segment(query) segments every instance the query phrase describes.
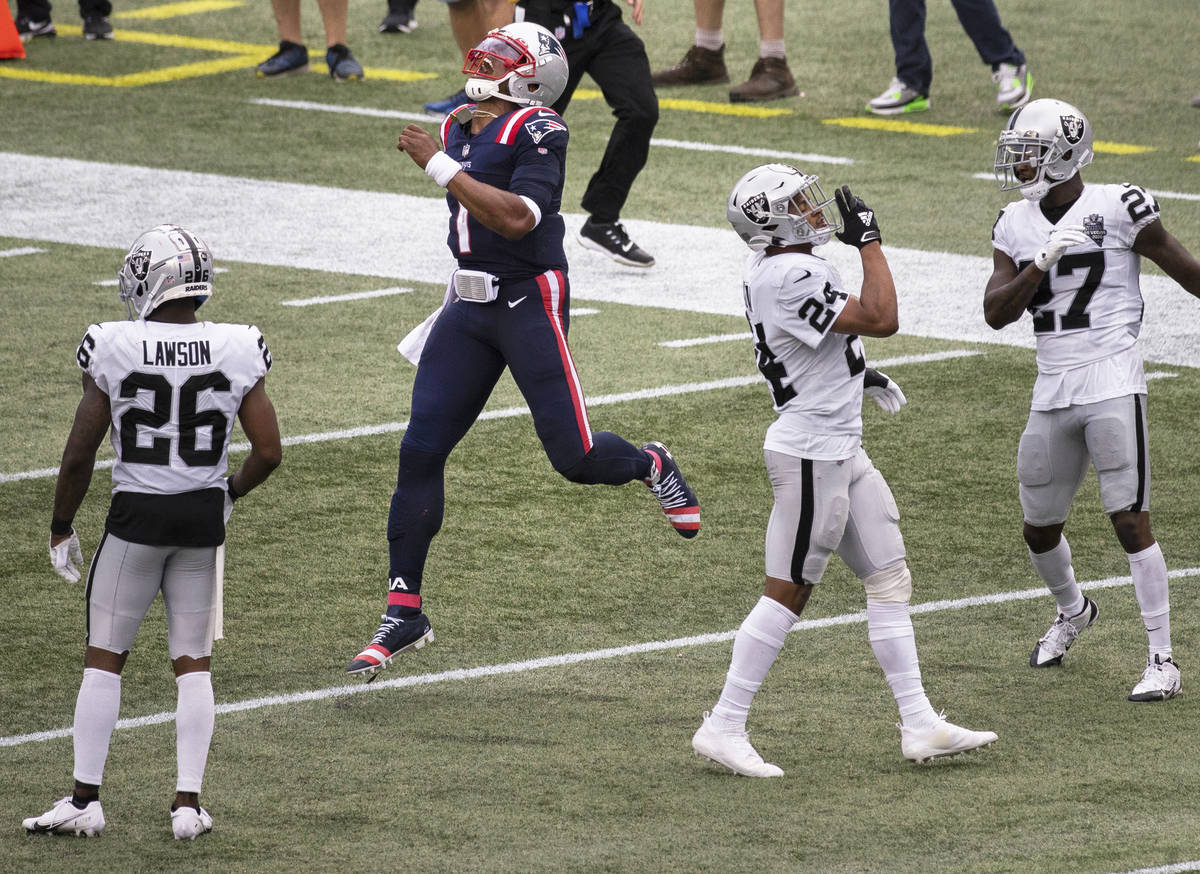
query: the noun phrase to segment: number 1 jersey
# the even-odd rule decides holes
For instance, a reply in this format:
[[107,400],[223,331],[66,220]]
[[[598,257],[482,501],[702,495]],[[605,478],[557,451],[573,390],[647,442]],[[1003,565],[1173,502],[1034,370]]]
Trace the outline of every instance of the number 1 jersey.
[[1140,257],[1132,248],[1139,232],[1158,218],[1160,209],[1152,196],[1139,187],[1127,184],[1085,185],[1082,194],[1056,223],[1046,217],[1039,203],[1022,200],[1005,206],[995,223],[992,236],[994,248],[1008,255],[1021,271],[1045,245],[1055,227],[1080,225],[1090,239],[1087,243],[1071,247],[1048,272],[1030,304],[1037,351],[1038,376],[1033,395],[1033,410],[1044,410],[1095,402],[1146,390],[1140,355],[1135,348],[1144,308],[1140,290]]
[[834,333],[830,328],[848,299],[838,272],[827,260],[811,254],[785,253],[768,256],[762,250],[749,255],[744,270],[745,312],[754,336],[758,368],[768,382],[778,419],[768,429],[764,446],[774,451],[815,460],[839,460],[852,457],[861,447],[863,378],[865,363],[862,344],[857,336]]
[[261,332],[254,326],[205,322],[182,324],[137,320],[91,324],[77,351],[77,363],[110,399],[112,424],[110,437],[117,457],[112,476],[114,492],[170,495],[221,487],[234,422],[244,397],[271,367],[270,353]]

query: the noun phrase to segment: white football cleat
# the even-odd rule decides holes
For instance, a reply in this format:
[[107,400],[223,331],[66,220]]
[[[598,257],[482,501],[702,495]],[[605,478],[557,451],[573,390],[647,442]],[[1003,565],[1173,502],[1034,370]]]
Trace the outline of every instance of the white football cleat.
[[1092,599],[1085,598],[1084,608],[1076,617],[1068,618],[1060,613],[1052,625],[1035,646],[1030,658],[1030,667],[1046,667],[1060,665],[1067,651],[1073,644],[1080,633],[1090,627],[1095,621],[1098,615],[1098,607]]
[[198,811],[190,806],[184,804],[171,812],[172,828],[176,840],[191,840],[212,830],[213,820],[210,814],[202,807]]
[[778,766],[765,762],[748,741],[748,731],[725,732],[715,727],[713,718],[705,712],[702,724],[693,736],[692,747],[697,754],[728,768],[736,774],[752,777],[774,777],[783,776],[783,771]]
[[1179,669],[1170,656],[1163,658],[1159,653],[1148,659],[1147,665],[1141,679],[1135,686],[1128,697],[1129,701],[1141,702],[1166,700],[1181,692],[1181,677]]
[[56,802],[50,810],[38,817],[27,818],[23,820],[23,825],[29,834],[71,834],[89,837],[98,836],[104,828],[106,823],[101,805],[98,800],[91,801],[81,810],[72,803],[72,796],[66,796]]
[[989,731],[973,731],[949,722],[944,718],[944,714],[939,714],[937,721],[931,726],[920,729],[899,725],[902,737],[902,752],[905,757],[918,763],[928,764],[935,758],[951,756],[990,745],[998,739],[997,733]]

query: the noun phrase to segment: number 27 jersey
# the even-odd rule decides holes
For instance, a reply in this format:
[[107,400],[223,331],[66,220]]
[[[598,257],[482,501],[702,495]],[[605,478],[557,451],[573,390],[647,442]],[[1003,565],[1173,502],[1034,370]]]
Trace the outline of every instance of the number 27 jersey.
[[749,255],[743,272],[746,315],[754,336],[758,368],[768,383],[778,418],[768,429],[764,448],[813,460],[839,460],[852,457],[861,447],[864,352],[858,336],[834,333],[831,327],[849,299],[835,268],[823,258],[811,254],[785,253],[768,256],[762,250]]
[[271,367],[271,357],[263,336],[255,326],[204,322],[181,324],[136,320],[91,324],[77,351],[77,363],[109,398],[111,410],[111,439],[116,455],[113,477],[113,492],[177,494],[220,486],[227,467],[227,454],[236,415],[245,396]]

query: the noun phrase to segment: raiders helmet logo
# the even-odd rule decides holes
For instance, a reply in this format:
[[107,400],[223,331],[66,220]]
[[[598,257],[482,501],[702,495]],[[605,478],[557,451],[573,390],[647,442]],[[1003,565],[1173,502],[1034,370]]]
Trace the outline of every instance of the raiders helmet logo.
[[145,280],[148,273],[151,255],[151,251],[144,249],[139,250],[127,256],[127,261],[130,271],[136,280],[140,282]]
[[1083,229],[1086,234],[1097,246],[1101,246],[1107,232],[1104,225],[1104,217],[1098,213],[1094,213],[1085,217],[1083,221]]
[[544,117],[540,115],[525,123],[525,128],[535,144],[539,144],[546,136],[557,131],[567,131],[567,127],[556,117]]
[[752,222],[759,225],[765,225],[769,220],[771,216],[767,198],[764,193],[759,193],[745,200],[741,207],[743,214]]
[[1080,142],[1084,131],[1084,121],[1081,117],[1065,115],[1060,117],[1060,123],[1064,137],[1069,144],[1074,145]]

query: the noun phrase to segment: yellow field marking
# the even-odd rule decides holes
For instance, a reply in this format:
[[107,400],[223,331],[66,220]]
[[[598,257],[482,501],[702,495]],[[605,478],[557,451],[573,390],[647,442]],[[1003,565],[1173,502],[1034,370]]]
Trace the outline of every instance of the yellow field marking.
[[141,9],[122,12],[116,12],[111,16],[115,19],[149,19],[158,20],[213,11],[220,11],[245,5],[241,0],[189,0],[189,2],[170,3]]
[[[685,100],[659,97],[660,108],[714,114],[759,118],[770,118],[795,114],[793,109],[758,107],[693,100]],[[572,99],[589,100],[598,99],[603,96],[599,90],[580,88],[574,94]]]
[[821,123],[859,129],[888,131],[929,136],[949,136],[963,134],[976,133],[977,129],[971,128],[878,118],[856,117],[845,117],[841,118],[825,119]]
[[1098,153],[1126,155],[1140,154],[1156,150],[1154,147],[1099,141],[1093,142],[1093,150]]
[[1192,162],[1200,163],[1200,155],[1190,157],[1186,158],[1185,161]]
[[[102,76],[27,69],[23,67],[0,66],[0,77],[54,84],[84,85],[110,87],[135,87],[209,75],[254,67],[276,51],[276,46],[120,29],[114,30],[114,41],[135,43],[170,48],[178,48],[222,53],[233,56],[114,76]],[[395,69],[365,68],[365,77],[387,81],[409,82],[437,78],[437,74]],[[70,36],[82,36],[82,28],[77,25],[57,25],[58,33]],[[316,62],[311,65],[315,72],[329,74],[326,64]],[[211,0],[211,2],[227,2],[227,0]]]

